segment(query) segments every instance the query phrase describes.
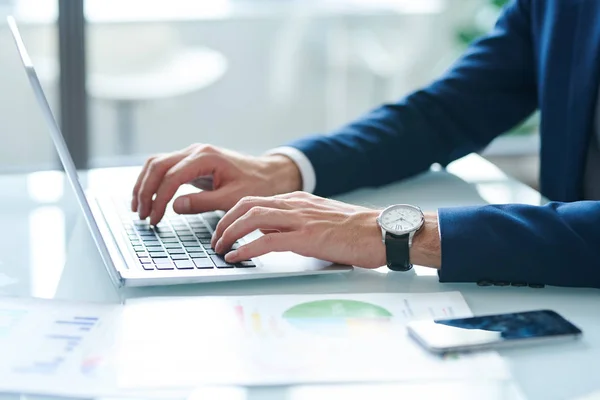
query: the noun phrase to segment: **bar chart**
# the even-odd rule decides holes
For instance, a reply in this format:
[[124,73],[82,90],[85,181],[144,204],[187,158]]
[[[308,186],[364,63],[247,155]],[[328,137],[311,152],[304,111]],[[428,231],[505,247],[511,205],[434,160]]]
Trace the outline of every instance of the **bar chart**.
[[86,337],[94,328],[98,322],[97,317],[77,316],[72,316],[66,317],[61,316],[50,321],[46,327],[42,327],[45,331],[39,339],[34,351],[29,352],[29,357],[23,357],[19,364],[13,367],[13,372],[23,374],[53,375],[64,365],[65,361],[69,359],[70,355],[79,348]]

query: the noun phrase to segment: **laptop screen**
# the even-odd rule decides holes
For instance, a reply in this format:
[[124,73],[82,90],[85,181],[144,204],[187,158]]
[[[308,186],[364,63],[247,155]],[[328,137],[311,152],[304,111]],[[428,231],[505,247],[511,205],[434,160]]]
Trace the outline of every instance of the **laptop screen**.
[[77,200],[82,210],[93,239],[99,251],[103,261],[112,278],[115,283],[119,282],[116,272],[115,266],[93,215],[82,185],[78,176],[78,173],[59,126],[53,114],[45,94],[30,57],[28,53],[14,18],[9,16],[7,20],[10,30],[14,40],[24,68],[37,102],[43,115],[44,121],[47,126],[53,143],[59,158],[66,174],[67,179],[75,194]]

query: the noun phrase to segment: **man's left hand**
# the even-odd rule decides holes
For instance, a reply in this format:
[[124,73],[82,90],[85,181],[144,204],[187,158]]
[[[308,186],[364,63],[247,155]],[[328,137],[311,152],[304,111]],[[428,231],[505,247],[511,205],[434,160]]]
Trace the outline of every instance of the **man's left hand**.
[[265,235],[226,254],[226,261],[233,263],[259,256],[274,251],[291,251],[304,256],[313,257],[331,262],[369,268],[376,268],[386,264],[385,250],[380,229],[376,221],[380,211],[323,198],[302,191],[269,197],[245,197],[229,210],[218,224],[211,244],[216,252],[222,254],[228,251],[236,240],[258,229],[262,231]]

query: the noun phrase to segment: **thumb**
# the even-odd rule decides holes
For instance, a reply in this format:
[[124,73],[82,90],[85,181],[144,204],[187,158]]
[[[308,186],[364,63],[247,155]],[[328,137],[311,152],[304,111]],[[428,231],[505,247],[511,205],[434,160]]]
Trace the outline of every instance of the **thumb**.
[[173,206],[174,211],[179,214],[194,214],[218,210],[228,210],[238,200],[233,198],[233,196],[223,189],[207,191],[202,191],[198,193],[183,195],[179,197],[174,201]]

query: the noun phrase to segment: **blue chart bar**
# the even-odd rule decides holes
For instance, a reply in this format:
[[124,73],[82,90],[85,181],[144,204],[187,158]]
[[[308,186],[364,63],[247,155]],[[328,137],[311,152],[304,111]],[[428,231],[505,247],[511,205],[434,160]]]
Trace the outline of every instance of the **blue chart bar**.
[[77,349],[84,339],[86,334],[97,324],[99,318],[76,316],[72,317],[57,319],[50,325],[48,330],[44,335],[40,347],[33,358],[22,365],[15,368],[15,372],[27,374],[36,374],[51,375],[57,372],[72,351]]
[[72,325],[88,327],[92,326],[96,323],[93,321],[86,321],[80,320],[82,321],[73,320],[69,321],[69,320],[59,320],[54,322],[57,324],[66,325]]
[[59,335],[47,335],[47,338],[53,340],[63,340],[65,343],[64,351],[67,353],[73,351],[83,338],[79,336]]
[[79,331],[86,332],[90,331],[97,322],[98,318],[94,317],[76,316],[71,319],[63,320],[58,320],[54,322],[59,325],[71,326],[76,327]]
[[98,318],[96,317],[83,317],[77,316],[72,319],[76,320],[87,321],[92,321],[97,322],[98,320]]

